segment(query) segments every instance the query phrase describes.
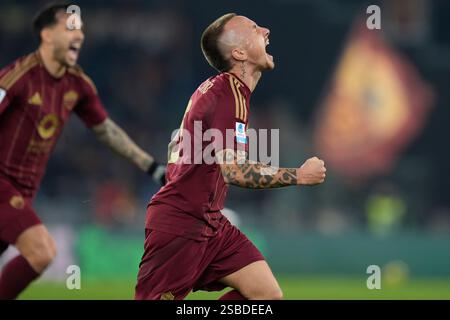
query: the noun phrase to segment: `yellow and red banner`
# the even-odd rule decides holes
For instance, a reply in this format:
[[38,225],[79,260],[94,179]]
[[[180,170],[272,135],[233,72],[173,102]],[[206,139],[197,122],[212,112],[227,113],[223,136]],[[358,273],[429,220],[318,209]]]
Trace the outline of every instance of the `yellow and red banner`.
[[394,164],[396,159],[405,147],[420,133],[426,122],[433,100],[432,90],[421,78],[413,64],[404,56],[392,47],[383,39],[381,31],[367,29],[364,23],[358,23],[352,30],[325,96],[318,110],[315,126],[315,147],[319,154],[326,162],[328,167],[346,178],[359,180],[369,177],[388,173]]

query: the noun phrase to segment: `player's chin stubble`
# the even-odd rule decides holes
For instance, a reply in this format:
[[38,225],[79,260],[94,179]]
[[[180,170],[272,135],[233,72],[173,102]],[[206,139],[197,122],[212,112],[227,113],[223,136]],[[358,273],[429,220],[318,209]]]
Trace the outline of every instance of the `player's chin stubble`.
[[60,48],[58,48],[54,50],[54,54],[53,55],[55,60],[59,62],[62,66],[67,67],[71,67],[73,64],[69,62],[68,58],[66,58],[66,54],[69,52],[67,50]]

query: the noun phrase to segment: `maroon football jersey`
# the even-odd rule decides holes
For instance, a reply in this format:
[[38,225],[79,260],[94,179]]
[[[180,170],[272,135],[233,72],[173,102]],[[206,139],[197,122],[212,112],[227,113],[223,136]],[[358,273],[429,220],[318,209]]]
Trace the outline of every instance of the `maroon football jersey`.
[[[154,195],[149,205],[146,224],[146,228],[163,231],[196,239],[204,239],[216,234],[217,229],[223,224],[225,217],[219,212],[223,208],[228,188],[223,178],[219,164],[210,161],[212,157],[206,158],[223,149],[230,149],[247,151],[248,145],[246,134],[249,111],[249,101],[251,93],[248,87],[234,75],[229,73],[223,73],[210,78],[200,85],[191,97],[182,122],[179,133],[169,145],[169,157],[166,177],[168,182],[158,193]],[[209,129],[216,129],[222,135],[218,136]]]
[[17,60],[4,68],[0,70],[0,175],[8,178],[15,187],[26,197],[33,198],[35,195],[46,168],[47,162],[65,123],[73,110],[85,123],[89,128],[106,120],[107,114],[98,96],[94,84],[83,72],[79,67],[68,68],[63,76],[59,78],[52,77],[45,67],[37,51]]

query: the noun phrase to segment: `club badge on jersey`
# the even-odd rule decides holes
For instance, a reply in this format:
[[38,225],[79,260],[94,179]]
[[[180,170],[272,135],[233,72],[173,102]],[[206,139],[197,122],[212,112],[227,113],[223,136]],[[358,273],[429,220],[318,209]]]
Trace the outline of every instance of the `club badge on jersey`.
[[245,124],[240,122],[236,122],[236,140],[239,144],[240,143],[246,144],[247,142],[246,132],[245,128]]
[[6,91],[4,89],[0,88],[0,103],[1,103],[6,95]]

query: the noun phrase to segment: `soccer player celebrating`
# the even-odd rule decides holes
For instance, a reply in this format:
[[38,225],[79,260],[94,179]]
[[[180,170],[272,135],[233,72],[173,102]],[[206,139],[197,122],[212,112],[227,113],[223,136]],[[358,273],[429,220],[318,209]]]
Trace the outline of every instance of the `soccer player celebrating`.
[[[179,133],[169,145],[169,162],[167,170],[167,183],[152,199],[147,208],[146,229],[144,251],[138,274],[135,299],[183,299],[192,290],[214,291],[229,287],[234,288],[220,299],[282,299],[282,292],[268,265],[259,251],[246,237],[221,214],[229,184],[247,188],[275,188],[296,185],[314,185],[322,183],[325,178],[324,162],[316,157],[311,158],[298,168],[274,168],[247,159],[248,143],[246,132],[249,114],[249,99],[263,72],[274,68],[273,57],[266,52],[266,47],[269,43],[269,30],[259,26],[248,18],[234,14],[226,14],[215,21],[204,30],[201,40],[201,46],[205,57],[211,66],[218,70],[219,74],[206,80],[192,95],[183,119]],[[199,124],[203,131],[212,129],[221,131],[223,138],[230,129],[234,134],[232,147],[219,139],[213,143],[215,159],[210,165],[206,160],[199,164],[192,164],[192,153],[208,154],[209,146],[200,142],[200,150],[195,150],[197,144],[187,139],[194,136]]]
[[14,245],[21,254],[4,265],[0,275],[0,299],[14,299],[31,282],[42,273],[55,257],[56,249],[53,239],[32,208],[32,202],[46,168],[47,162],[65,123],[73,110],[88,127],[92,129],[98,139],[138,167],[152,176],[154,180],[163,183],[165,171],[164,166],[157,163],[152,157],[137,146],[108,116],[97,94],[96,88],[90,79],[76,64],[84,39],[84,35],[81,29],[71,29],[66,22],[69,16],[66,12],[69,5],[60,4],[47,7],[36,16],[33,26],[40,43],[37,51],[19,59],[0,70],[0,254],[4,252],[9,245]]

